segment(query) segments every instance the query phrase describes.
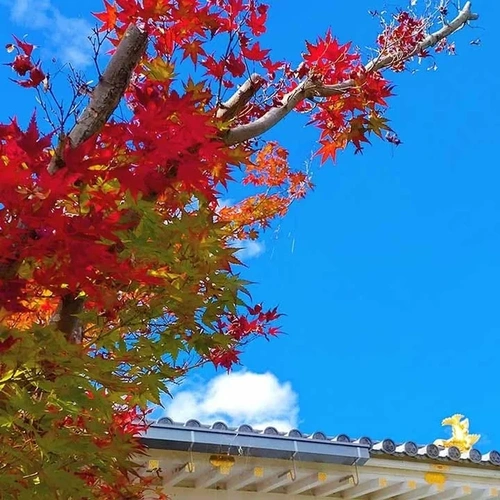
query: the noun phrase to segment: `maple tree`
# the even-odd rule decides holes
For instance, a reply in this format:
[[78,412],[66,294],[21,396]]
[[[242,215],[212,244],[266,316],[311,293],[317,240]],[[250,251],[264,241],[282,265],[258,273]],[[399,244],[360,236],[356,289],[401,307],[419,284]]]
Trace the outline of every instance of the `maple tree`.
[[[96,85],[76,84],[74,96],[86,102],[82,114],[69,114],[46,130],[35,113],[25,130],[14,118],[0,126],[0,489],[5,498],[141,498],[146,490],[156,488],[152,478],[141,473],[132,458],[145,451],[137,437],[146,425],[147,403],[158,403],[168,384],[206,361],[230,370],[245,343],[256,337],[277,335],[279,312],[251,302],[239,272],[238,241],[253,239],[313,187],[307,172],[290,167],[285,146],[259,138],[292,111],[306,113],[319,132],[317,156],[325,163],[350,145],[359,153],[372,135],[399,145],[386,117],[387,99],[393,94],[387,71],[402,72],[418,58],[431,57],[431,52],[455,51],[447,38],[476,17],[468,1],[452,20],[445,1],[433,12],[398,11],[387,21],[379,15],[382,29],[368,63],[350,43],[342,44],[329,32],[306,46],[300,66],[274,60],[258,38],[266,32],[268,6],[255,0],[104,0],[104,11],[94,15],[100,23],[98,36],[112,43],[108,62]],[[34,58],[34,45],[17,38],[7,46],[17,84],[37,93],[45,113],[44,99],[57,99],[45,66]],[[220,204],[221,196],[234,185],[247,189],[232,206]],[[115,112],[121,102],[125,106],[121,118]]]

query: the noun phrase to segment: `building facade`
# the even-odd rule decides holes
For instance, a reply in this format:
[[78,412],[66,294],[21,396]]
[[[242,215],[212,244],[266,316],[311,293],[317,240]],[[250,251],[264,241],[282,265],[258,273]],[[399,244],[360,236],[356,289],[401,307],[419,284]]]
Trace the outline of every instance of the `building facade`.
[[304,500],[308,498],[334,498],[346,500],[364,499],[375,500],[494,500],[500,496],[500,453],[493,451],[483,454],[470,445],[477,438],[465,431],[455,425],[452,438],[425,445],[418,445],[412,442],[396,443],[390,439],[375,441],[367,437],[352,439],[345,435],[330,437],[320,432],[307,436],[296,430],[284,434],[271,427],[257,432],[247,425],[229,429],[222,421],[206,427],[194,419],[179,425],[164,417],[153,424],[142,438],[149,448],[149,455],[143,463],[148,474],[155,474],[162,478],[164,490],[173,500]]

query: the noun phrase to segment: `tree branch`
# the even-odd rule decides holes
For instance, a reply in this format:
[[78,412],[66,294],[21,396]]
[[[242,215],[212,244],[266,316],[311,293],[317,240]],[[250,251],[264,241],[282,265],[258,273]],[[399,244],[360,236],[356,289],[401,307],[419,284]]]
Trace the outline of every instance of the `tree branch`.
[[[268,131],[289,114],[302,100],[312,97],[329,97],[333,95],[344,93],[355,86],[355,82],[351,79],[332,85],[325,85],[309,76],[302,81],[296,88],[282,97],[281,104],[272,108],[259,118],[247,124],[237,126],[227,131],[224,140],[226,144],[231,145],[243,142],[259,136]],[[471,12],[471,2],[467,1],[456,17],[450,23],[445,25],[439,30],[430,34],[409,54],[403,58],[407,60],[424,50],[435,45],[440,41],[459,30],[469,21],[477,20],[479,16]],[[365,71],[382,71],[390,67],[395,60],[395,56],[388,56],[380,58],[375,58],[365,66]]]
[[293,90],[285,95],[282,99],[281,104],[271,108],[262,116],[254,121],[247,124],[237,126],[227,132],[224,138],[225,143],[229,145],[237,144],[243,142],[261,135],[273,127],[294,109],[301,101],[307,97],[312,96],[312,92],[314,87],[311,83],[309,79],[305,79]]
[[[100,130],[115,110],[119,103],[130,81],[132,73],[146,50],[147,40],[147,33],[140,30],[135,24],[130,24],[98,83],[92,92],[90,101],[67,136],[71,148],[77,147]],[[48,168],[49,174],[54,174],[64,166],[64,159],[60,156],[62,152],[55,154]]]
[[65,336],[70,343],[81,344],[83,340],[83,326],[77,315],[83,311],[84,301],[83,297],[79,297],[73,292],[62,297],[60,304],[56,313],[52,319],[52,322],[56,323],[58,329],[65,334]]
[[256,93],[262,86],[265,80],[261,76],[254,72],[228,100],[221,104],[216,114],[216,117],[229,121],[240,113]]
[[[471,12],[471,2],[467,1],[464,6],[455,18],[450,23],[446,24],[439,30],[425,37],[425,39],[417,45],[413,52],[406,57],[406,60],[425,50],[436,45],[440,41],[461,29],[467,22],[478,19],[480,17],[476,14]],[[373,60],[365,66],[367,71],[378,71],[388,68],[395,60],[395,56],[387,56],[382,58]]]

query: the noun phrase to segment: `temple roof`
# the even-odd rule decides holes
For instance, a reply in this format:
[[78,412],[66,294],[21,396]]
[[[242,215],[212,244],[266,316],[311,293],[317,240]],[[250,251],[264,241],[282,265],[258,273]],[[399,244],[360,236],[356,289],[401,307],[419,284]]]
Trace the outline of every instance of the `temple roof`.
[[[442,423],[453,421],[452,435],[450,439],[419,445],[410,441],[401,443],[388,439],[377,440],[367,437],[354,439],[344,434],[333,436],[320,432],[306,434],[298,430],[281,433],[271,426],[258,431],[247,425],[232,427],[220,421],[206,426],[195,420],[180,423],[164,417],[152,423],[141,439],[149,448],[142,462],[146,473],[159,478],[167,495],[185,500],[282,500],[300,500],[313,497],[346,500],[500,500],[500,453],[494,450],[484,454],[470,446],[478,440],[478,435],[468,434],[468,422],[455,415]],[[459,446],[469,450],[461,453]]]
[[[435,463],[449,463],[500,468],[500,452],[494,450],[484,453],[475,448],[463,452],[456,446],[439,446],[433,443],[419,444],[412,441],[396,442],[389,438],[378,440],[367,436],[352,438],[346,434],[328,435],[320,431],[309,434],[294,429],[284,433],[273,427],[257,430],[246,424],[234,428],[220,421],[207,425],[193,419],[180,423],[165,417],[154,422],[144,437],[145,442],[152,448],[183,450],[184,439],[195,441],[186,443],[194,451],[221,452],[226,443],[232,443],[233,447],[244,446],[249,449],[250,456],[268,456],[272,458],[291,458],[293,453],[303,460],[317,462],[333,462],[333,457],[338,457],[337,463],[348,463],[352,454],[353,462],[361,465],[369,458],[405,459]],[[204,437],[199,443],[196,439],[195,434]],[[267,447],[270,454],[265,454]],[[223,449],[224,453],[231,451]]]

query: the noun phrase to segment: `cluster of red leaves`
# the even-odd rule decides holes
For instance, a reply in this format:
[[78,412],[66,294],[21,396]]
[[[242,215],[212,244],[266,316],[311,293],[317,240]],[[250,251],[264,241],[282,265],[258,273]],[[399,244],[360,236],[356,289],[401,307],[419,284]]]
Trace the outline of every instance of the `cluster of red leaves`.
[[303,73],[311,72],[314,76],[319,78],[325,83],[337,83],[349,78],[356,64],[358,64],[360,59],[359,55],[355,53],[350,53],[351,47],[351,43],[347,43],[343,45],[339,44],[337,39],[334,38],[329,29],[324,38],[318,38],[316,45],[306,41],[307,52],[303,56],[305,64],[301,69]]
[[382,117],[383,112],[387,105],[386,99],[392,95],[392,87],[387,80],[378,73],[366,72],[360,64],[352,68],[351,77],[358,85],[343,94],[333,96],[318,105],[318,111],[314,112],[311,120],[320,130],[320,138],[319,142],[321,146],[317,153],[321,158],[322,164],[330,159],[335,161],[337,152],[344,149],[349,144],[353,144],[356,152],[362,152],[362,143],[369,143],[368,135],[373,132],[382,139],[382,131],[390,130],[387,124],[388,120]]
[[[248,73],[247,61],[258,62],[264,69],[271,70],[273,65],[268,56],[270,51],[261,47],[259,42],[252,39],[262,35],[266,30],[268,6],[253,0],[246,2],[242,0],[182,0],[178,1],[150,0],[139,4],[134,0],[118,0],[113,4],[105,1],[106,11],[94,15],[102,22],[101,30],[111,30],[121,35],[130,22],[143,23],[152,38],[152,44],[157,54],[168,58],[179,52],[184,60],[188,58],[194,65],[201,64],[205,70],[205,74],[221,84],[226,88],[234,87],[233,79],[241,77]],[[212,39],[221,35],[229,38],[228,50],[222,55],[218,55],[215,51],[207,52],[204,46]]]
[[120,292],[131,282],[160,286],[162,281],[150,273],[153,262],[140,263],[133,256],[125,257],[118,251],[122,244],[120,236],[137,222],[119,208],[128,192],[146,199],[170,191],[171,212],[183,207],[183,200],[174,192],[200,193],[208,199],[215,200],[214,164],[228,165],[232,160],[231,153],[209,138],[216,136],[216,129],[189,92],[181,97],[175,92],[161,92],[146,83],[136,87],[133,101],[134,117],[126,127],[120,124],[107,124],[98,137],[94,136],[79,147],[65,150],[65,167],[55,175],[50,175],[46,168],[50,160],[50,136],[40,137],[34,117],[25,133],[15,121],[0,127],[0,160],[2,171],[0,198],[4,207],[0,224],[0,254],[4,260],[12,258],[27,261],[44,262],[43,266],[34,266],[31,276],[23,279],[5,281],[0,288],[0,301],[14,312],[26,298],[28,282],[33,282],[55,295],[79,291],[91,298],[93,306],[109,312],[113,310]]
[[[356,153],[361,152],[364,143],[370,143],[368,136],[372,133],[398,146],[401,142],[388,125],[388,120],[383,116],[387,105],[386,99],[392,95],[392,85],[380,72],[365,68],[358,53],[352,52],[350,43],[342,45],[328,32],[324,38],[319,38],[316,44],[306,43],[307,49],[300,72],[318,80],[325,86],[351,81],[353,85],[317,103],[311,120],[320,130],[320,148],[317,153],[323,162],[336,159],[337,152],[346,148],[347,144],[353,144]],[[383,31],[377,38],[379,53],[375,61],[389,57],[391,70],[397,72],[403,71],[413,56],[426,57],[429,53],[419,48],[427,33],[428,23],[425,18],[416,17],[407,12],[401,12],[394,16],[394,22],[386,26]],[[313,109],[312,104],[302,103],[300,111],[309,111]],[[438,52],[449,47],[445,42],[435,47]],[[454,47],[450,45],[448,52],[454,53]]]
[[394,24],[387,26],[381,34],[377,38],[377,42],[382,57],[388,56],[394,59],[390,68],[396,72],[405,70],[407,60],[410,55],[417,55],[423,58],[429,54],[419,49],[419,45],[424,39],[426,35],[427,25],[426,19],[416,17],[409,13],[403,11],[394,16]]
[[[0,194],[4,207],[2,211],[0,253],[4,259],[14,257],[21,261],[44,262],[43,266],[34,266],[31,277],[19,278],[16,296],[12,297],[11,280],[4,281],[0,294],[2,302],[8,310],[12,304],[13,310],[25,301],[30,290],[23,285],[33,282],[57,295],[64,289],[68,292],[79,290],[105,304],[104,290],[116,280],[124,284],[119,275],[124,276],[127,281],[131,279],[151,280],[146,269],[141,266],[133,268],[127,260],[122,260],[111,250],[111,246],[119,241],[115,233],[126,228],[117,209],[117,199],[97,192],[88,208],[77,203],[80,183],[95,183],[98,175],[88,167],[105,162],[103,148],[98,148],[94,141],[86,142],[82,148],[70,151],[66,154],[67,167],[58,175],[50,176],[46,169],[50,159],[49,151],[50,137],[40,138],[34,118],[24,133],[14,121],[0,128],[0,151],[3,173]],[[103,246],[102,241],[107,239],[110,243]]]
[[39,62],[33,62],[32,57],[34,46],[14,37],[17,44],[8,44],[5,48],[9,51],[17,50],[17,54],[14,59],[9,65],[21,77],[25,77],[14,81],[25,88],[35,87],[41,84],[46,79],[46,75],[42,70]]
[[219,318],[217,325],[219,333],[230,338],[230,342],[224,345],[215,347],[211,349],[210,357],[215,366],[222,366],[228,370],[238,361],[241,351],[237,348],[255,336],[263,336],[267,338],[278,335],[280,332],[279,327],[269,326],[281,316],[278,312],[276,308],[264,311],[261,304],[258,304],[253,307],[248,307],[248,315],[244,314],[227,314],[225,318]]

